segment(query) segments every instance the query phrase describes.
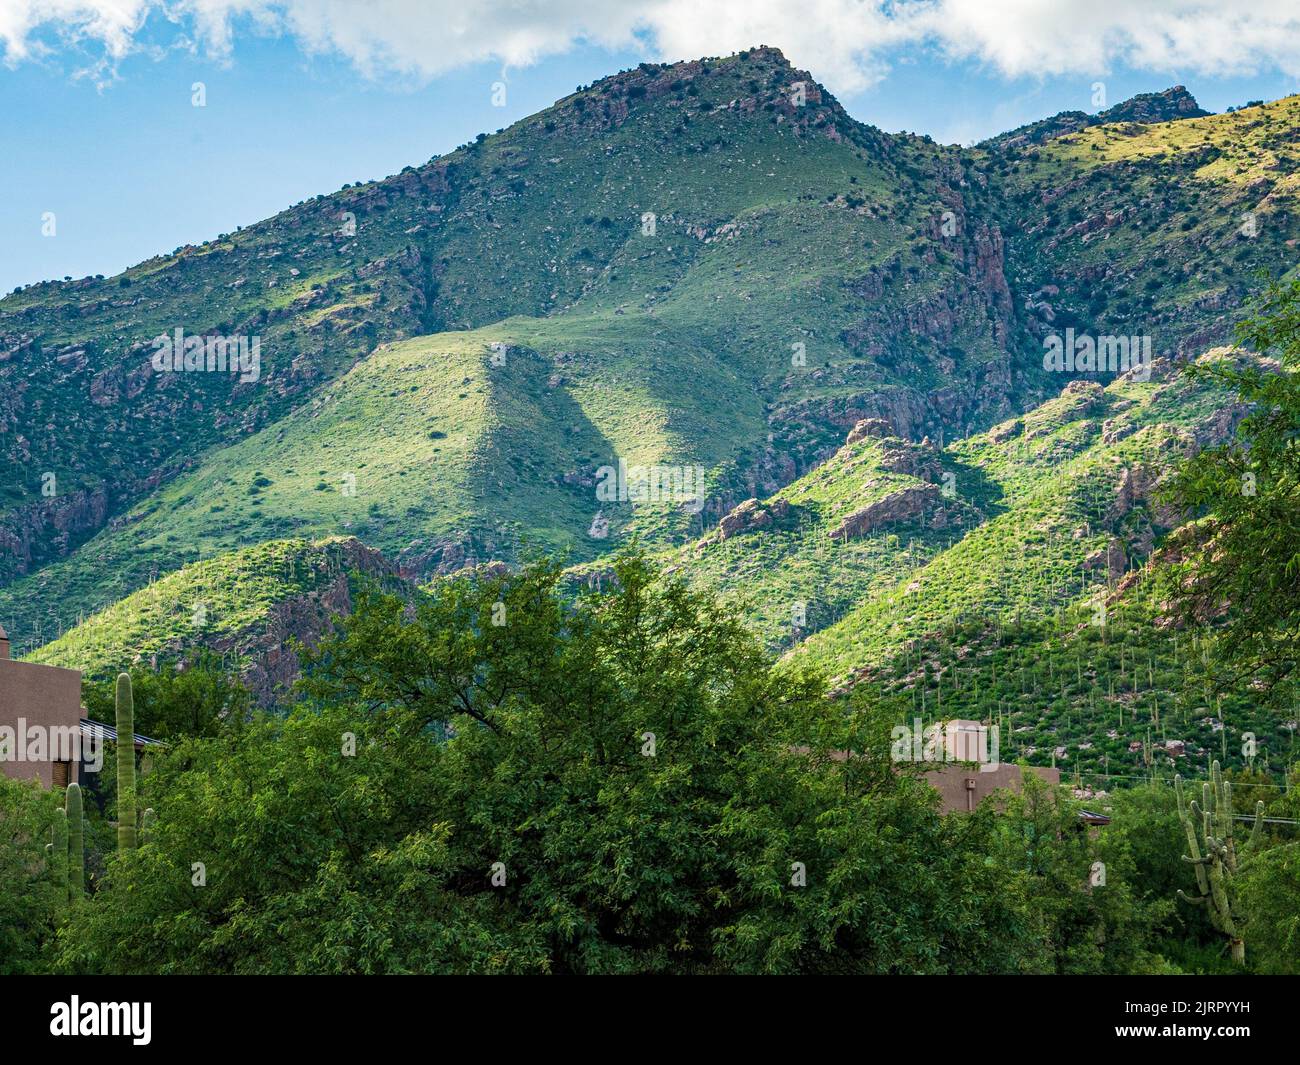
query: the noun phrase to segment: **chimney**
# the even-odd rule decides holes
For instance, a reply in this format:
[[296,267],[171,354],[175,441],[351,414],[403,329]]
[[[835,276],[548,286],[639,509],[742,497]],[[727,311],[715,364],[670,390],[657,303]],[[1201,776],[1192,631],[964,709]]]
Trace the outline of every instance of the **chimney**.
[[2,625],[0,625],[0,660],[8,660],[10,657],[10,641]]

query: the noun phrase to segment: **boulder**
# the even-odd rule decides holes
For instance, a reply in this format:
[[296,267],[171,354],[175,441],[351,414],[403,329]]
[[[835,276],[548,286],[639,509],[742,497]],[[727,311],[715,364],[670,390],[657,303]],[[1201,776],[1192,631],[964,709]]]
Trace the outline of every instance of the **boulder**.
[[763,504],[756,498],[751,498],[742,502],[720,520],[716,532],[708,539],[721,541],[742,533],[771,526],[775,521],[785,517],[789,511],[789,504],[785,500],[777,499],[768,504]]
[[896,435],[891,426],[886,420],[879,418],[863,418],[856,423],[847,435],[845,443],[852,444],[867,438],[884,438]]

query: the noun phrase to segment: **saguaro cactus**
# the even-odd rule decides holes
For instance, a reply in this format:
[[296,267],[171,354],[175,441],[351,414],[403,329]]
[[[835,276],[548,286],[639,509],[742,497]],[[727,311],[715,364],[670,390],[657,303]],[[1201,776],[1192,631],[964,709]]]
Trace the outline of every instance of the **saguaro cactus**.
[[[1201,804],[1192,799],[1189,807],[1184,801],[1181,776],[1174,776],[1179,816],[1186,833],[1189,853],[1183,859],[1195,867],[1199,898],[1188,897],[1180,888],[1178,895],[1186,902],[1208,908],[1212,924],[1228,939],[1234,964],[1245,965],[1245,945],[1239,934],[1232,908],[1233,883],[1237,870],[1238,854],[1234,837],[1234,815],[1231,784],[1223,779],[1218,760],[1211,766],[1211,780],[1203,785]],[[1246,854],[1257,842],[1261,829],[1264,804],[1258,801],[1251,834],[1241,848],[1241,854]]]
[[119,849],[134,849],[138,844],[136,812],[136,773],[134,739],[134,714],[132,685],[129,674],[121,673],[117,679],[116,692],[116,728],[118,843]]
[[66,817],[68,832],[68,874],[67,878],[69,901],[74,902],[84,897],[85,883],[83,813],[83,803],[80,785],[71,782],[66,789]]

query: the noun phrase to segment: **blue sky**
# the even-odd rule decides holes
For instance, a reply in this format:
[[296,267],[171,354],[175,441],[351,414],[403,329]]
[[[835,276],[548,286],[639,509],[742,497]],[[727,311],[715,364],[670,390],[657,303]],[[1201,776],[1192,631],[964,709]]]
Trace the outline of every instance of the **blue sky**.
[[[1093,83],[1104,82],[1107,104],[1183,82],[1210,111],[1298,91],[1296,74],[1250,45],[1244,62],[1230,54],[1211,64],[1171,47],[1108,48],[1102,35],[1096,54],[1056,53],[1060,22],[1026,35],[1022,29],[982,24],[958,43],[920,34],[846,53],[791,25],[794,46],[782,40],[779,20],[717,37],[713,26],[697,30],[667,9],[653,25],[573,30],[559,24],[552,40],[534,26],[516,42],[494,43],[512,28],[510,11],[493,11],[473,27],[482,37],[461,48],[437,52],[399,24],[402,18],[434,18],[395,0],[392,35],[376,44],[351,25],[258,27],[235,19],[209,40],[195,26],[145,14],[124,39],[98,25],[16,22],[7,7],[37,0],[0,0],[0,113],[6,115],[0,141],[0,293],[42,279],[112,273],[154,254],[251,224],[309,196],[400,171],[543,108],[576,87],[638,62],[729,52],[745,44],[775,44],[831,88],[854,117],[890,131],[909,129],[946,141],[968,142],[1064,109],[1094,111]],[[825,36],[835,33],[844,0],[826,0]],[[507,83],[506,107],[492,106],[492,85]],[[192,83],[206,86],[206,107],[191,106]],[[42,236],[42,216],[55,215],[55,236]],[[438,26],[418,25],[436,41]]]

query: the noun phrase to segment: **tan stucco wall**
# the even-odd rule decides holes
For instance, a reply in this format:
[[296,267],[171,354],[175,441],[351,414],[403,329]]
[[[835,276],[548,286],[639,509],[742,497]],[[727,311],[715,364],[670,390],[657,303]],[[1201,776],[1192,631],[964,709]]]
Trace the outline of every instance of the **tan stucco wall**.
[[[19,731],[19,718],[25,718],[28,729],[35,725],[45,728],[64,727],[79,730],[81,716],[81,674],[76,671],[23,662],[0,659],[0,725]],[[52,786],[53,768],[47,752],[47,759],[41,762],[10,760],[0,761],[0,772],[17,779],[39,779],[46,788]],[[77,765],[72,765],[69,780],[77,780]]]
[[[978,767],[955,764],[948,764],[925,773],[925,778],[941,795],[943,812],[972,810],[996,790],[1003,789],[1019,792],[1022,788],[1022,776],[1020,766],[1013,764],[1002,764],[993,770],[982,773]],[[1060,780],[1060,770],[1044,767],[1031,767],[1031,771],[1049,784],[1058,785]],[[974,781],[973,789],[967,787],[968,781]]]

